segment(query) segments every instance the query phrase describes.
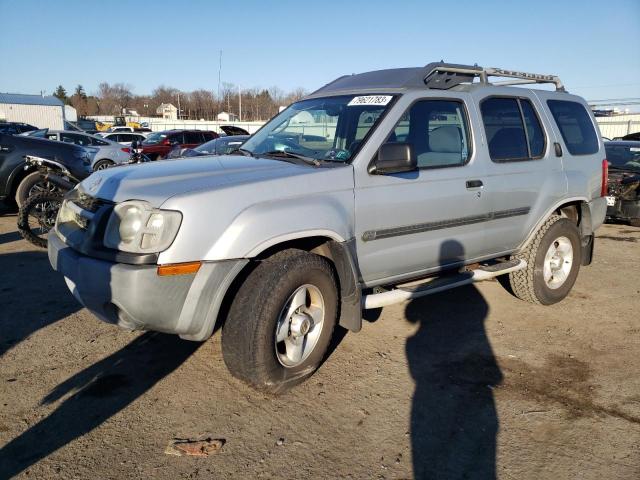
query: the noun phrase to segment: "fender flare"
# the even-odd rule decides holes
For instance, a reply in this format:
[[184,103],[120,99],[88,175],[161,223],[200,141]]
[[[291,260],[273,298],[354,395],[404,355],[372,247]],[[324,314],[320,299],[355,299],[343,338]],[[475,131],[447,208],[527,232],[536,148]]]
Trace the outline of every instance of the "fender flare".
[[589,265],[592,261],[594,246],[594,232],[592,226],[591,210],[589,207],[589,200],[585,197],[570,197],[559,201],[554,204],[536,224],[527,236],[526,241],[517,249],[520,251],[526,248],[533,239],[540,227],[553,213],[564,205],[570,203],[579,203],[578,219],[579,221],[578,225],[582,248],[582,253],[581,264],[584,266]]

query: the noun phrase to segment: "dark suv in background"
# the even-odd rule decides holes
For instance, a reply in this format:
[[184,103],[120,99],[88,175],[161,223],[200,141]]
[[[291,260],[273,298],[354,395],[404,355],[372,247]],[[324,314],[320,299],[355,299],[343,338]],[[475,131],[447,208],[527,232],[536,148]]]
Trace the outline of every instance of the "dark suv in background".
[[172,149],[192,148],[219,137],[217,133],[211,131],[191,130],[166,130],[166,131],[151,133],[142,143],[143,153],[153,160],[165,158]]
[[24,123],[16,122],[0,122],[0,133],[9,134],[11,135],[24,133],[27,132],[37,130],[38,128],[32,125]]
[[18,135],[9,135],[0,133],[0,199],[12,203],[14,199],[19,204],[27,198],[32,188],[42,180],[34,167],[25,169],[24,155],[32,155],[56,161],[62,164],[78,179],[84,179],[92,173],[91,163],[98,149],[91,147],[85,147],[68,143]]

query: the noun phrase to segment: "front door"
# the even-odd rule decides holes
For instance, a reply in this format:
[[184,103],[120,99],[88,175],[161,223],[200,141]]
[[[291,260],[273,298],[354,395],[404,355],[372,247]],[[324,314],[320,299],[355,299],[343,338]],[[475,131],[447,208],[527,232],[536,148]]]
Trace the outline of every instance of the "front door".
[[369,174],[361,168],[356,175],[355,195],[357,252],[362,276],[366,284],[373,285],[406,278],[478,257],[486,253],[483,223],[490,208],[484,197],[485,166],[473,147],[468,108],[462,98],[421,99],[409,106],[388,137],[386,142],[405,142],[411,144],[419,166],[418,171],[386,175]]

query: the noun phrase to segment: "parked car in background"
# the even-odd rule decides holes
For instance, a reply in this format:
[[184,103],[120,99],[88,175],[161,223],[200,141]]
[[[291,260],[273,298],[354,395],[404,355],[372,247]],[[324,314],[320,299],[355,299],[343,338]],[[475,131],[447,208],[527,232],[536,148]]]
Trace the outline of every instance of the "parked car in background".
[[640,141],[640,132],[636,132],[624,136],[620,139],[622,140],[627,141]]
[[188,148],[180,150],[177,154],[172,151],[169,154],[167,158],[174,158],[189,157],[213,155],[223,155],[230,154],[238,150],[241,146],[251,135],[234,135],[232,136],[223,136],[205,143],[194,148]]
[[0,199],[10,203],[14,201],[19,205],[35,190],[47,188],[42,183],[42,179],[35,167],[28,167],[24,160],[24,155],[32,155],[56,161],[67,167],[73,175],[79,178],[84,178],[92,172],[91,165],[97,152],[95,147],[87,147],[35,137],[18,135],[9,135],[0,133]]
[[609,165],[609,173],[607,199],[607,220],[628,222],[632,226],[640,227],[640,141],[611,141],[605,143],[606,155]]
[[155,132],[148,135],[146,139],[142,142],[143,152],[146,155],[152,160],[166,158],[169,153],[173,150],[188,148],[192,148],[219,137],[217,133],[211,131],[193,130],[167,130],[160,132]]
[[113,127],[109,127],[105,132],[102,133],[124,132],[129,132],[133,133],[134,132],[134,128],[129,126],[111,126]]
[[37,130],[38,128],[32,125],[24,123],[18,122],[0,122],[0,133],[9,134],[20,134],[31,131]]
[[83,146],[94,147],[97,151],[92,166],[93,170],[98,170],[106,168],[115,164],[119,164],[128,161],[130,157],[130,147],[125,147],[114,141],[81,132],[73,131],[60,131],[43,129],[38,131],[28,132],[26,135],[48,139]]
[[113,141],[126,146],[130,146],[133,141],[137,141],[142,142],[146,139],[146,135],[141,133],[121,132],[116,132],[114,133],[105,133],[101,135],[101,137],[111,141]]

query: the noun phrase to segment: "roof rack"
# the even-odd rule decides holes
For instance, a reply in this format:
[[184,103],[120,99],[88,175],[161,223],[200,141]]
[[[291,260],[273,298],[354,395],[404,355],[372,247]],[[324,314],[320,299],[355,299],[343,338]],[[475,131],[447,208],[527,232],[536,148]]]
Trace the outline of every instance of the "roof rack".
[[[441,62],[428,64],[425,69],[428,73],[424,78],[424,82],[428,88],[441,89],[448,89],[453,87],[462,83],[472,83],[477,76],[480,79],[480,83],[504,86],[509,85],[540,84],[547,83],[554,84],[557,91],[565,92],[566,91],[559,77],[552,75],[539,74],[514,71],[497,68],[484,68],[476,65],[470,66],[451,64]],[[511,80],[489,83],[489,77],[494,77],[511,78]]]

